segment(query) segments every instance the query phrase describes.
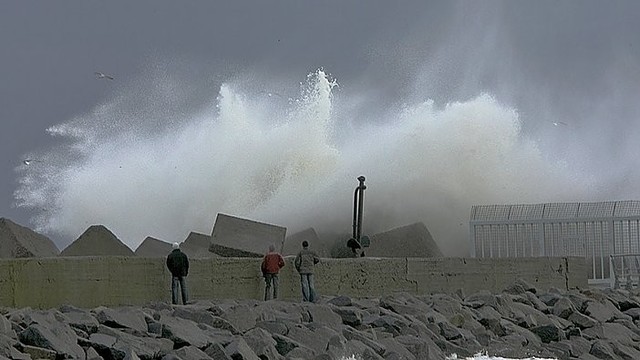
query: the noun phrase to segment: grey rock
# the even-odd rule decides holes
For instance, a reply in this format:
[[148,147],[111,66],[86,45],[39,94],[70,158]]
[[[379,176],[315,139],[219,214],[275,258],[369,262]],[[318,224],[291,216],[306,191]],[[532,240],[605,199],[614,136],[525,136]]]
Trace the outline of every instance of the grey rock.
[[506,287],[503,291],[505,293],[515,295],[523,294],[527,291],[523,285],[519,284],[515,284],[515,283]]
[[478,292],[466,297],[463,301],[473,308],[478,308],[482,306],[489,306],[497,310],[498,306],[498,303],[495,295],[485,290]]
[[581,329],[586,329],[595,326],[600,323],[598,321],[590,317],[579,312],[573,312],[568,318],[569,322],[570,321]]
[[218,327],[215,324],[219,318],[205,308],[196,307],[192,306],[178,306],[173,309],[172,316],[190,320],[197,323],[203,323],[211,326]]
[[63,318],[55,316],[60,313],[56,311],[53,313],[34,313],[34,317],[37,317],[37,322],[33,322],[24,330],[19,333],[18,336],[21,342],[27,345],[49,349],[54,351],[62,356],[80,359],[84,358],[85,354],[83,349],[77,343],[77,336],[70,326],[62,322]]
[[599,359],[615,360],[618,359],[614,352],[612,347],[606,342],[601,340],[596,340],[592,345],[589,353]]
[[620,319],[627,319],[631,320],[630,316],[624,314],[613,305],[608,299],[602,302],[594,301],[589,302],[584,313],[589,316],[601,322],[607,322],[612,321],[617,318]]
[[27,345],[20,346],[20,351],[25,354],[28,354],[31,358],[38,359],[43,359],[56,360],[57,356],[57,352],[53,350]]
[[[179,360],[196,360],[211,359],[210,355],[194,346],[186,346],[172,351],[167,355],[172,355],[176,356]],[[216,359],[218,358],[213,358]]]
[[588,303],[592,301],[592,299],[590,299],[586,296],[581,293],[576,291],[577,290],[573,290],[564,295],[574,304],[574,305],[577,311],[582,312],[586,310]]
[[235,359],[242,360],[261,360],[249,346],[243,338],[238,338],[225,347],[225,351],[232,359],[237,360]]
[[630,308],[632,309],[628,309],[623,312],[626,315],[630,316],[634,321],[639,320],[640,320],[640,308]]
[[440,335],[442,335],[445,339],[449,341],[462,338],[463,336],[460,330],[459,329],[448,322],[441,322],[437,324],[439,326],[440,330]]
[[126,328],[134,330],[143,334],[147,332],[148,329],[144,314],[141,309],[133,307],[110,308],[104,307],[100,307],[93,310],[96,319],[99,323],[112,328]]
[[217,343],[215,343],[208,346],[204,349],[204,353],[206,354],[213,359],[218,360],[234,360],[225,352],[224,345]]
[[236,305],[227,309],[221,317],[229,322],[236,329],[240,332],[244,332],[255,327],[256,323],[257,315],[255,311],[251,308],[246,305]]
[[608,299],[622,312],[634,308],[640,308],[640,303],[631,297],[630,292],[622,289],[615,289],[617,290],[610,289],[606,289],[602,291]]
[[92,347],[88,347],[86,350],[86,360],[104,360],[104,358],[100,356],[96,350]]
[[243,337],[248,345],[258,357],[276,360],[283,358],[278,352],[276,348],[277,343],[273,338],[270,333],[265,330],[261,328],[257,327],[246,332]]
[[125,355],[123,360],[140,360],[140,358],[136,353],[134,350],[130,349],[125,352]]
[[0,316],[0,335],[4,335],[12,338],[16,338],[18,336],[17,335],[13,329],[11,321],[10,321],[4,316]]
[[621,324],[615,323],[605,323],[585,330],[583,332],[583,336],[588,339],[600,339],[612,341],[616,341],[624,345],[633,346],[636,344],[640,343],[640,335],[639,335]]
[[260,328],[264,329],[270,333],[273,334],[285,335],[286,336],[288,332],[288,328],[286,324],[282,322],[276,321],[260,321],[256,323],[256,328]]
[[525,295],[528,300],[532,303],[535,309],[540,311],[543,313],[548,313],[549,311],[548,306],[542,301],[534,294],[530,292],[526,292]]
[[[290,360],[297,360],[316,359],[318,358],[313,350],[310,349],[305,347],[296,347],[289,352],[285,358],[285,359]],[[330,360],[331,356],[327,354],[327,357],[328,355]]]
[[562,330],[555,325],[551,324],[546,324],[548,325],[543,325],[532,328],[530,330],[539,337],[543,343],[547,343],[560,341]]
[[168,317],[163,317],[160,322],[162,323],[162,337],[171,340],[175,345],[177,347],[192,345],[202,349],[213,341],[206,335],[198,325],[198,324],[190,320],[180,318]]
[[[126,332],[101,325],[96,333],[92,334],[89,339],[89,345],[95,348],[98,353],[106,359],[123,359],[129,350],[133,350],[140,358],[151,358],[165,355],[173,348],[174,343],[168,339],[148,337],[141,337],[130,334]],[[115,343],[112,342],[115,338]]]
[[569,299],[565,297],[561,297],[561,298],[557,300],[553,306],[552,311],[553,314],[561,318],[566,319],[573,313],[577,311],[573,303]]
[[333,326],[337,326],[343,323],[342,317],[332,310],[332,308],[327,305],[323,304],[309,304],[302,307],[307,310],[309,314],[310,319],[308,320],[311,322],[317,322],[331,327]]
[[429,306],[415,297],[407,293],[396,293],[392,295],[385,296],[380,299],[380,305],[381,307],[402,315],[418,315],[427,311],[431,310]]
[[542,294],[538,295],[539,300],[543,302],[545,304],[550,307],[553,307],[557,301],[561,299],[563,297],[557,292],[547,292]]
[[299,343],[313,350],[317,353],[321,353],[327,348],[328,338],[322,338],[315,333],[315,332],[300,324],[296,324],[289,327],[289,331],[287,337],[294,340]]
[[415,336],[407,335],[402,335],[394,338],[397,342],[401,344],[418,359],[443,359],[446,357],[440,348],[432,339],[428,338],[420,338]]
[[365,360],[384,360],[384,358],[376,353],[375,351],[368,347],[363,343],[357,340],[348,340],[345,344],[343,353],[347,355],[354,355],[358,358]]
[[351,306],[353,305],[352,300],[349,296],[342,295],[334,297],[327,301],[330,304],[340,307],[347,306]]
[[332,306],[332,310],[341,317],[343,323],[347,325],[353,326],[357,326],[362,324],[363,316],[363,311],[358,308],[351,306],[344,306],[342,307]]
[[23,353],[19,351],[15,347],[11,347],[9,353],[11,354],[7,357],[10,359],[17,360],[30,360],[32,359],[30,355]]
[[348,340],[357,340],[361,342],[365,345],[373,350],[379,355],[384,356],[386,352],[386,347],[382,344],[373,339],[371,335],[367,336],[368,332],[360,332],[348,327],[345,327],[342,332],[343,336]]
[[617,342],[613,341],[609,343],[615,354],[620,358],[627,360],[632,360],[640,359],[640,351],[636,348],[629,346],[623,345]]
[[74,311],[65,313],[66,320],[65,322],[73,328],[81,330],[87,334],[91,334],[97,331],[100,323],[98,321],[90,312],[86,311]]
[[298,347],[304,346],[302,344],[286,336],[281,335],[277,334],[272,334],[273,338],[276,342],[276,349],[280,355],[286,356],[289,352]]
[[384,356],[386,360],[394,359],[417,360],[419,359],[413,354],[402,344],[393,338],[386,338],[384,339],[378,339],[379,343],[385,347],[387,351]]

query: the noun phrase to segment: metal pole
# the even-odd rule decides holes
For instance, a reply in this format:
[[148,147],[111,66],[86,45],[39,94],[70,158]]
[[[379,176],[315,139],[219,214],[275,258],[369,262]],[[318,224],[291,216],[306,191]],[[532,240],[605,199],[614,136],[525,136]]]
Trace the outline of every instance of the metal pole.
[[357,224],[358,202],[359,186],[355,188],[354,196],[353,217],[352,227],[353,229],[352,237],[357,240],[358,240],[357,236],[357,232],[358,222]]
[[358,215],[357,234],[356,240],[360,241],[362,230],[363,207],[364,195],[364,191],[366,188],[365,184],[364,186],[365,177],[362,176],[358,177],[359,183],[360,181],[358,188],[359,192],[358,201]]

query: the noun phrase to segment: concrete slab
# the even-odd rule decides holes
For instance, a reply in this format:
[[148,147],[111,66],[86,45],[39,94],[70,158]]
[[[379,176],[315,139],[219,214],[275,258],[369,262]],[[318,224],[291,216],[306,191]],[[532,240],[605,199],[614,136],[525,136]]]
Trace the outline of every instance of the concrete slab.
[[211,238],[212,245],[209,250],[214,252],[222,248],[213,246],[215,244],[225,248],[234,249],[256,254],[263,254],[267,251],[270,244],[275,245],[277,249],[282,247],[286,233],[286,228],[279,226],[241,218],[219,213],[215,222]]
[[237,249],[213,243],[210,246],[209,251],[215,255],[222,257],[227,257],[240,258],[244,257],[253,258],[261,258],[265,255],[252,252]]
[[190,232],[186,239],[181,243],[180,247],[183,252],[190,258],[202,258],[221,257],[214,253],[209,250],[211,243],[211,236],[205,234],[194,232]]
[[76,240],[61,252],[59,256],[135,256],[134,252],[117,238],[112,232],[102,225],[92,225]]
[[43,235],[37,233],[29,228],[21,226],[6,218],[0,218],[0,258],[13,258],[36,257],[54,257],[58,255],[60,251],[50,239]]
[[397,228],[372,236],[370,247],[364,249],[365,253],[367,257],[422,257],[426,258],[431,257],[442,257],[443,255],[440,249],[433,239],[426,226],[422,222],[412,224]]
[[161,258],[166,257],[172,250],[172,244],[165,241],[161,240],[151,237],[147,237],[138,247],[135,251],[135,255],[140,257]]

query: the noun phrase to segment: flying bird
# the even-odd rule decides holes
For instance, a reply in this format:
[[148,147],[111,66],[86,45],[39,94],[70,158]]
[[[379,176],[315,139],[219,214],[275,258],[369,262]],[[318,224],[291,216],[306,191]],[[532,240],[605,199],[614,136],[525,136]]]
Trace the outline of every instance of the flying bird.
[[114,80],[114,77],[110,76],[110,75],[99,72],[95,72],[94,74],[96,75],[98,79],[103,79]]
[[31,159],[25,159],[21,162],[23,162],[23,164],[28,166],[29,165],[34,162],[40,162],[42,161]]
[[551,123],[555,126],[568,126],[568,124],[564,122],[556,121],[558,122],[553,122]]

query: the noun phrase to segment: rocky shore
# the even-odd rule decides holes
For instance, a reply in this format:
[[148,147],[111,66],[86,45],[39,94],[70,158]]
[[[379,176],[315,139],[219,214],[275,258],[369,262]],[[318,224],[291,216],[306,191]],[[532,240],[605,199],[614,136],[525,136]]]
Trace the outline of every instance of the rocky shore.
[[140,307],[128,307],[83,309],[68,305],[55,309],[43,310],[3,308],[0,320],[0,359],[224,359],[305,359],[328,360],[355,356],[360,359],[444,359],[453,354],[463,358],[479,352],[513,358],[522,358],[534,356],[563,359],[640,359],[640,295],[624,290],[603,290],[589,289],[565,291],[550,289],[542,291],[520,279],[498,295],[485,292],[452,295],[438,294],[418,296],[402,293],[376,298],[323,297],[316,303],[244,300],[198,300],[186,305],[155,303]]

